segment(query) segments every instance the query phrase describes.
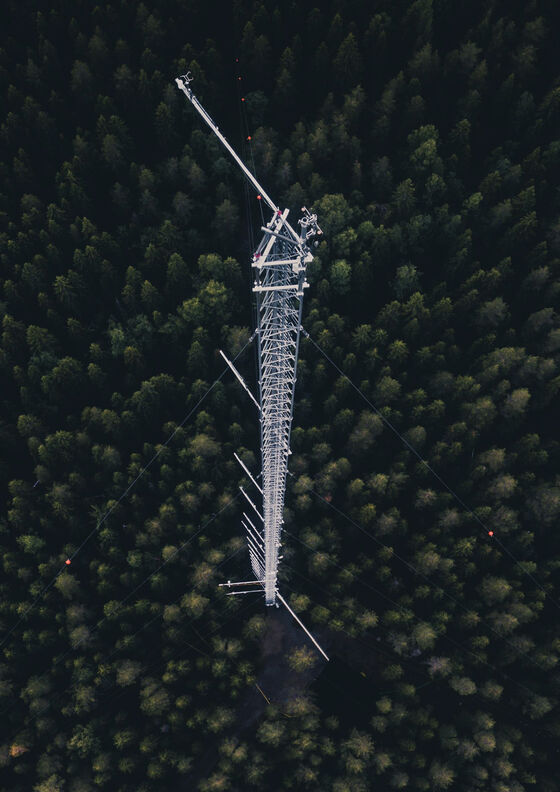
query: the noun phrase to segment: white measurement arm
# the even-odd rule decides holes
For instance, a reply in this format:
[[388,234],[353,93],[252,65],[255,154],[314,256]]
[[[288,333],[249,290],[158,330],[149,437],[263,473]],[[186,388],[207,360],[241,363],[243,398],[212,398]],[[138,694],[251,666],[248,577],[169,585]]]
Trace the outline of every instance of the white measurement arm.
[[279,207],[272,200],[232,147],[209,115],[200,103],[189,86],[190,81],[187,74],[175,79],[178,87],[186,96],[210,128],[229,152],[258,193],[274,212],[279,212]]

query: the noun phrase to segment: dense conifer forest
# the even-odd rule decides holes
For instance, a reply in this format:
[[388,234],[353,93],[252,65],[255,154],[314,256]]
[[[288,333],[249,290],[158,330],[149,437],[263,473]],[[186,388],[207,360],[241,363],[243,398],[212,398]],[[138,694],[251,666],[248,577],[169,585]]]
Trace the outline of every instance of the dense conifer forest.
[[[1,11],[0,72],[4,110],[0,130],[0,382],[0,552],[0,788],[9,792],[320,790],[439,790],[509,792],[560,791],[560,448],[558,443],[560,214],[560,72],[557,3],[513,0],[333,0],[325,3],[264,0],[118,0],[98,5],[80,0],[6,0]],[[258,422],[254,408],[231,374],[224,375],[219,349],[234,357],[253,330],[250,259],[261,220],[255,196],[173,81],[189,69],[202,102],[275,200],[297,217],[302,204],[314,208],[324,233],[308,275],[303,327],[376,409],[372,408],[308,339],[301,342],[280,588],[333,658],[327,665],[294,628],[259,598],[226,597],[217,583],[251,574],[240,525],[242,476],[232,452],[258,471]],[[236,363],[251,386],[255,379],[255,350],[247,348]]]

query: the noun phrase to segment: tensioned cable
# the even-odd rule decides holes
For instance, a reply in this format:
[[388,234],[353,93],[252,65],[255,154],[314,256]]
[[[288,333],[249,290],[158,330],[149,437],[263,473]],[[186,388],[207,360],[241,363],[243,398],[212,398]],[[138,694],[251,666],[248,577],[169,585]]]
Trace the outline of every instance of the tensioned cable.
[[[211,637],[233,619],[253,604],[250,601],[246,606],[234,612],[206,636],[203,640],[207,643],[207,639]],[[113,699],[111,691],[118,685],[116,680],[104,690],[104,695],[99,698],[100,699],[94,703],[94,707],[103,702],[110,697]],[[177,655],[176,650],[171,656],[163,660],[159,659],[143,670],[143,674],[161,665],[169,662],[175,655],[175,659]],[[211,660],[211,655],[198,647],[194,646],[184,639],[182,639],[183,644],[203,655]],[[134,633],[130,638],[134,638],[136,635],[155,621],[159,620],[163,614],[159,614],[154,617],[141,628]],[[185,626],[191,626],[194,621],[198,620],[202,616],[198,616],[187,622]],[[121,648],[114,650],[107,659],[108,660],[116,654]],[[58,694],[57,698],[67,692],[68,687]],[[224,563],[243,548],[239,548],[235,553],[223,562]],[[39,714],[45,711],[49,707],[47,706]],[[123,691],[117,698],[127,692]],[[75,685],[70,686],[75,688]],[[38,717],[34,715],[33,717]]]
[[[157,620],[163,618],[164,613],[164,609],[149,620],[144,622],[140,628],[131,635],[126,636],[126,639],[131,640]],[[215,570],[217,570],[245,548],[241,546],[220,562],[212,567]],[[71,683],[57,694],[55,696],[54,700],[58,700],[62,695],[66,693],[74,687],[75,687],[75,683]],[[44,708],[32,715],[32,719],[37,718],[51,706],[53,699],[51,698]],[[122,647],[117,647],[102,661],[106,663],[116,654],[122,650]],[[184,625],[187,626],[202,616],[196,616],[188,622]],[[57,662],[59,662],[71,652],[75,650],[73,649],[66,652]],[[9,707],[0,714],[0,718],[3,716],[13,708]],[[167,604],[174,604],[183,596],[182,592],[173,602]],[[221,629],[234,615],[220,625],[217,629]],[[111,688],[115,686],[116,682],[111,687]],[[211,637],[212,633],[207,637]]]
[[[256,166],[254,156],[252,141],[252,136],[250,133],[249,122],[246,108],[244,102],[242,102],[243,107],[242,112],[244,118],[249,152],[251,160],[253,174],[256,179]],[[262,206],[262,201],[258,195],[258,201],[260,212],[262,225],[264,226],[265,224],[264,212]]]
[[[446,633],[442,637],[450,642],[463,651],[470,653],[480,662],[487,664],[499,673],[502,673],[505,677],[534,695],[536,694],[521,683],[511,677],[505,672],[495,666],[477,655],[469,649],[456,641]],[[354,579],[381,596],[399,610],[406,616],[410,615],[415,620],[421,624],[426,622],[418,616],[410,609],[404,607],[387,595],[380,592],[357,576],[354,576]],[[304,575],[300,572],[285,562],[283,566],[289,568],[301,577],[317,587],[325,593],[327,597],[330,597],[344,604],[343,600],[338,597],[334,596],[329,592],[320,584]],[[289,535],[294,538],[309,549],[314,554],[321,552],[316,550],[292,534]],[[327,560],[332,564],[343,570],[343,568],[327,556]],[[391,629],[385,625],[378,625],[386,629]],[[333,613],[335,613],[328,606],[324,606]],[[408,658],[400,658],[404,661]]]
[[[356,641],[369,650],[378,655],[382,655],[392,661],[396,658],[398,662],[407,665],[413,665],[420,674],[429,680],[419,685],[414,685],[415,692],[425,687],[438,681],[436,677],[428,675],[423,667],[425,663],[414,659],[401,656],[395,649],[390,647],[384,648],[378,645],[372,645],[358,636],[353,635],[342,627],[336,629],[346,634],[351,640]],[[310,602],[329,611],[333,616],[337,616],[336,612],[306,594]],[[281,587],[291,589],[289,590],[296,595],[300,593],[284,581]],[[291,567],[287,564],[283,565],[295,572],[301,577],[314,583]],[[341,687],[334,684],[330,678],[326,678],[327,683],[331,685],[340,691]],[[324,588],[316,584],[327,596],[332,597]],[[388,690],[386,691],[380,691],[378,695],[383,695],[392,692]],[[353,698],[357,698],[351,691],[350,694]],[[343,602],[339,598],[335,597],[339,602]],[[345,693],[350,693],[346,688]]]
[[[215,520],[222,512],[236,501],[241,496],[241,492],[239,492],[214,514],[191,536],[154,570],[148,575],[131,591],[118,603],[119,611],[125,603],[131,597],[144,585],[176,556],[181,552]],[[105,615],[87,635],[54,661],[53,667],[57,665],[78,648],[85,641],[90,639],[101,627],[109,617]],[[241,546],[233,555],[243,549]],[[231,556],[222,562],[228,561]]]
[[[350,638],[360,643],[367,648],[385,656],[390,660],[394,660],[396,656],[401,662],[419,667],[426,664],[411,657],[405,657],[397,653],[397,650],[387,645],[373,645],[360,636],[354,635],[342,627],[337,627],[335,631],[339,629],[343,632]],[[344,605],[344,601],[338,597],[334,596],[318,583],[305,576],[289,564],[285,563],[282,567],[289,569],[318,588],[326,594],[331,600],[334,599]],[[317,606],[323,607],[335,617],[339,615],[331,608],[318,602],[307,594],[303,595]],[[281,584],[282,588],[287,588],[296,595],[302,594],[283,580]],[[390,630],[391,628],[378,622],[373,629],[378,630],[380,629]],[[363,604],[355,598],[352,598],[359,604]],[[421,674],[426,675],[423,668]],[[378,639],[380,642],[381,638],[379,635]],[[311,548],[311,552],[316,552]]]
[[[237,67],[235,73],[235,79],[237,94],[242,145],[241,148],[243,154],[246,150],[248,141],[251,157],[253,160],[253,175],[256,175],[249,132],[247,114],[244,95],[242,96],[243,90],[240,86],[240,81],[243,79]],[[251,192],[249,184],[247,180],[243,178],[243,183],[245,203],[250,249],[250,257],[252,257],[256,249],[255,233],[254,232],[251,196]],[[251,294],[251,311],[254,327],[258,327],[258,317],[257,302],[254,294]],[[253,285],[253,277],[252,266],[249,264],[248,283],[250,289]],[[255,364],[258,370],[258,350],[255,348]],[[239,65],[239,58],[235,58],[235,63]],[[258,201],[259,205],[261,205],[263,201]],[[262,218],[262,205],[260,207]]]
[[[256,168],[253,151],[252,140],[252,136],[248,136],[250,137],[249,142],[249,150],[252,164],[253,168],[253,172],[256,177]],[[263,227],[265,224],[264,212],[262,206],[262,200],[258,200],[260,210],[261,220]]]
[[[241,77],[237,68],[235,71],[235,80],[238,104],[239,122],[241,132],[242,152],[245,147],[245,141],[248,136],[248,131],[246,131],[246,119],[244,113],[244,104],[245,98],[241,96],[242,91],[239,84]],[[245,203],[247,216],[247,222],[250,250],[251,254],[255,251],[255,242],[252,218],[249,186],[248,182],[244,178],[243,182]],[[240,61],[237,57],[235,60],[236,64]]]
[[[130,641],[151,624],[163,617],[163,609],[162,612],[156,615],[148,621],[143,623],[143,625],[132,634],[125,637]],[[244,549],[244,546],[238,548],[217,565],[214,565],[213,569],[216,570],[226,563]],[[117,652],[121,651],[121,647],[116,647],[107,657],[104,662],[108,662]],[[195,617],[188,622],[184,625],[188,627],[191,623],[201,617]],[[167,604],[174,604],[183,596],[182,592],[173,602]]]
[[[456,646],[459,650],[467,652],[471,654],[479,661],[488,665],[513,683],[528,691],[533,695],[538,695],[532,691],[521,683],[509,676],[506,672],[490,663],[456,641],[446,633],[443,637]],[[367,588],[378,594],[389,602],[406,615],[410,613],[418,622],[423,623],[422,619],[389,597],[381,593],[374,587],[356,575],[352,578]],[[328,597],[333,598],[333,595],[317,582],[312,580],[285,562],[283,566],[291,569],[302,578],[307,580],[325,593]],[[286,534],[310,550],[314,554],[321,552],[290,532],[284,529]],[[330,563],[345,572],[345,568],[326,555],[325,558]],[[541,667],[539,664],[512,644],[513,648],[518,652],[526,656],[529,661],[534,663],[536,666]],[[410,658],[403,658],[394,651],[402,662],[412,662]],[[379,623],[376,628],[382,627],[387,630],[391,628]],[[344,601],[334,595],[334,599],[340,602],[344,605]],[[323,606],[332,613],[336,615],[328,606]],[[558,706],[560,701],[552,707],[554,709]],[[362,604],[357,600],[360,605]]]
[[[481,663],[487,665],[507,679],[534,696],[538,694],[531,690],[521,683],[509,676],[508,674],[487,661],[480,657],[470,650],[463,647],[448,636],[445,636],[449,641],[459,648],[471,654]],[[303,579],[311,583],[324,592],[327,597],[333,598],[332,594],[325,589],[322,585],[312,580],[286,563],[282,566],[289,568]],[[380,651],[385,654],[379,647],[371,647],[364,641],[352,635],[342,628],[340,629],[351,638],[360,641],[363,645],[371,649],[376,652]],[[418,663],[411,658],[403,657],[397,653],[395,649],[390,650],[396,655],[400,663],[411,663],[417,665]],[[304,595],[312,602],[321,607],[323,607],[336,617],[338,615],[331,608],[318,602],[308,595]],[[415,686],[416,691],[437,680],[432,676],[429,682],[419,686]],[[475,691],[474,695],[483,701],[486,707],[489,702],[480,695],[479,691]],[[297,593],[292,587],[283,582],[282,585],[290,589],[292,592]],[[526,721],[523,722],[531,728],[534,728],[535,724],[531,724]],[[344,604],[343,600],[338,597],[334,596],[334,599]],[[557,707],[558,703],[552,707],[551,711]],[[320,552],[310,548],[313,553]],[[404,609],[395,603],[402,611]],[[520,717],[516,711],[516,718]]]
[[[376,654],[384,655],[390,660],[398,659],[399,663],[403,663],[407,665],[413,665],[418,668],[422,676],[427,677],[428,681],[418,685],[414,684],[415,695],[420,690],[439,681],[435,676],[429,676],[421,666],[425,666],[424,662],[401,656],[395,649],[390,647],[384,648],[378,645],[372,645],[365,641],[360,637],[353,635],[343,628],[339,628],[353,640],[358,642]],[[354,699],[363,705],[363,699],[358,699],[356,694],[342,684],[337,684],[329,677],[321,677],[320,678],[323,683],[325,682],[335,689],[349,695]],[[320,607],[325,607],[333,616],[337,616],[336,612],[327,606],[321,604],[306,594],[305,595],[311,602]],[[395,691],[388,689],[386,690],[377,691],[377,696],[388,695]],[[282,587],[290,589],[296,595],[300,593],[283,581]],[[322,587],[318,586],[323,591],[330,597],[333,596]],[[296,570],[286,564],[287,567],[299,574]],[[340,598],[335,597],[340,603],[345,604]],[[382,625],[376,625],[376,630]],[[345,678],[339,676],[339,681]],[[318,552],[311,548],[312,552]]]
[[[73,560],[105,522],[113,511],[128,494],[133,487],[159,456],[171,441],[180,428],[182,428],[187,421],[193,414],[208,395],[221,380],[230,367],[226,366],[217,378],[189,412],[175,428],[165,441],[110,508],[106,512],[74,552],[68,558],[69,563]],[[51,588],[67,566],[66,562],[55,574],[51,580],[39,593],[18,620],[6,634],[0,643],[0,649],[15,629],[20,625],[47,591]],[[254,332],[249,339],[233,359],[232,363],[236,361],[255,338]]]
[[[493,669],[496,673],[501,675],[528,693],[532,696],[538,695],[534,691],[512,677],[504,671],[466,647],[456,641],[446,633],[441,637],[453,644],[460,650],[473,656],[479,662]],[[329,598],[333,595],[323,587],[286,563],[283,566],[291,569],[299,576],[323,591]],[[424,620],[414,614],[411,610],[409,611],[386,595],[382,595],[400,610],[406,614],[410,613],[413,619],[422,624]],[[334,613],[328,606],[324,606],[333,613]],[[342,602],[339,598],[335,598]]]
[[399,431],[350,379],[330,357],[314,340],[302,326],[301,330],[304,335],[352,387],[381,419],[407,447],[448,492],[452,495],[462,508],[470,514],[485,531],[515,563],[522,571],[544,594],[560,611],[560,604],[553,598],[533,575],[525,568],[521,562],[488,527],[484,522],[443,479]]
[[[393,661],[396,656],[400,662],[419,667],[425,664],[413,658],[400,655],[395,649],[389,646],[382,648],[381,646],[373,645],[359,636],[353,635],[343,627],[337,627],[335,631],[339,630],[353,640],[358,642],[373,652],[377,652],[384,655]],[[289,564],[284,563],[283,568],[289,569],[304,580],[306,580],[320,590],[328,597],[337,601],[344,605],[344,602],[338,597],[334,596],[322,586],[301,573]],[[317,601],[307,594],[305,595],[310,601],[319,607],[323,607],[327,610],[335,617],[339,616],[332,608]],[[302,594],[284,581],[282,581],[282,588],[288,588],[293,593],[297,595]],[[384,629],[389,629],[387,626],[377,624],[375,628],[384,627]],[[421,670],[422,675],[428,677],[424,669]]]
[[[208,644],[207,638],[210,638],[225,627],[225,625],[243,613],[255,603],[249,602],[245,605],[237,610],[207,635],[204,641]],[[111,692],[117,684],[116,680],[104,691],[104,695],[93,705],[94,707],[110,698],[114,702],[128,692],[124,690],[115,696]],[[153,663],[143,673],[151,671],[173,660],[177,660],[185,654],[186,650],[184,649],[177,654],[177,650],[173,652],[171,656],[163,660],[159,660]],[[182,639],[182,645],[197,652],[201,655],[211,660],[212,656],[203,650]]]
[[[96,701],[92,704],[92,709],[105,701],[110,697],[115,700],[126,693],[126,690],[114,698],[111,691],[119,684],[115,681],[105,689],[103,695]],[[226,619],[211,632],[206,636],[209,638],[224,627],[229,622],[249,607],[253,603],[249,603],[241,609],[235,612]],[[147,667],[143,672],[144,673],[169,662],[171,658],[167,658],[162,661],[161,658]],[[39,712],[32,715],[28,720],[33,720],[39,717],[52,706],[53,700],[52,698]],[[183,645],[185,645],[210,659],[211,655],[183,639]],[[54,701],[58,700],[61,696],[69,692],[77,686],[75,682],[56,694]],[[134,637],[143,629],[163,616],[160,614],[148,622],[139,630],[130,637]],[[116,649],[107,659],[121,649]],[[192,621],[201,617],[196,617]],[[243,548],[240,548],[237,552]]]
[[[385,593],[368,583],[364,581],[355,574],[353,578],[382,598],[396,607],[402,609],[400,610],[405,611],[405,607],[401,606]],[[317,551],[298,537],[292,534],[285,529],[282,530],[284,532],[315,553],[320,551]],[[336,562],[327,556],[327,560],[332,564],[343,570],[345,569]],[[284,563],[283,566],[288,565]]]
[[[155,570],[149,575],[139,584],[122,600],[118,603],[119,607],[143,585],[150,579],[178,553],[180,552],[216,518],[223,511],[240,497],[241,493],[239,493],[232,498],[215,514],[192,536]],[[60,663],[70,654],[77,650],[80,645],[86,640],[89,640],[108,618],[106,615],[97,624],[93,630],[73,647],[67,650],[52,663],[52,668]],[[244,544],[217,565],[215,565],[215,569],[219,568],[243,549],[244,549]],[[132,638],[156,620],[163,614],[158,614],[142,626],[136,633],[128,637]],[[10,706],[0,714],[1,717],[12,708]],[[116,650],[106,658],[106,662],[112,657]],[[183,595],[179,595],[175,602]]]
[[[241,108],[241,113],[242,123],[244,127],[244,136],[249,145],[248,144],[249,153],[251,158],[253,175],[256,177],[256,167],[253,153],[252,140],[252,136],[250,132],[249,121],[245,101],[245,97],[239,94],[244,92],[239,90],[239,82],[242,81],[242,75],[237,72],[236,81],[238,89],[238,97]],[[262,202],[259,195],[259,203],[262,225],[265,225],[264,214],[262,207]],[[239,59],[235,59],[237,64]]]
[[[455,597],[447,591],[445,587],[430,580],[430,578],[423,573],[394,550],[394,548],[386,544],[369,532],[342,510],[333,504],[314,490],[310,488],[308,491],[310,492],[344,518],[359,530],[375,542],[380,546],[390,551],[392,555],[403,563],[407,568],[427,582],[430,587],[435,590],[440,591],[467,614],[472,612]],[[504,641],[516,651],[519,655],[524,657],[531,663],[542,670],[546,671],[550,670],[531,657],[528,653],[524,652],[520,649],[505,636],[493,627],[484,619],[480,618],[480,622],[499,638]],[[300,538],[293,536],[296,540],[301,542]]]

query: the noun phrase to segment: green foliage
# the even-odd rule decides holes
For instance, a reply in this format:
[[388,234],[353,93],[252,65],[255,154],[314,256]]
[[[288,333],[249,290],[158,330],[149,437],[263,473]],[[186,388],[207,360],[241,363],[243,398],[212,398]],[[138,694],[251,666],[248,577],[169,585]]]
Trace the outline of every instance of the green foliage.
[[315,664],[316,658],[315,653],[306,646],[303,646],[293,651],[288,658],[288,665],[295,671],[304,672]]
[[[6,740],[0,748],[3,787],[18,792],[191,789],[452,790],[557,790],[558,642],[552,598],[558,585],[560,493],[557,432],[558,324],[560,105],[553,5],[412,3],[297,3],[297,25],[291,4],[233,3],[225,23],[223,3],[130,4],[37,8],[7,0],[0,65],[5,110],[0,128],[1,393],[0,468],[4,508],[0,516],[2,658],[0,684]],[[303,325],[380,412],[373,409],[302,339],[291,445],[281,584],[335,661],[329,667],[264,609],[221,594],[216,582],[248,574],[230,500],[240,479],[231,454],[237,449],[251,470],[258,469],[258,424],[236,383],[224,376],[189,420],[181,423],[222,371],[218,348],[235,357],[247,340],[252,322],[248,254],[263,219],[228,156],[181,96],[171,78],[190,69],[194,90],[274,198],[290,209],[295,228],[299,206],[313,207],[322,228],[304,302]],[[428,465],[473,509],[478,522],[430,472]],[[234,47],[240,94],[229,91]],[[381,416],[397,429],[422,459],[396,438]],[[243,96],[247,116],[239,126],[236,101]],[[253,385],[248,353],[238,366]]]

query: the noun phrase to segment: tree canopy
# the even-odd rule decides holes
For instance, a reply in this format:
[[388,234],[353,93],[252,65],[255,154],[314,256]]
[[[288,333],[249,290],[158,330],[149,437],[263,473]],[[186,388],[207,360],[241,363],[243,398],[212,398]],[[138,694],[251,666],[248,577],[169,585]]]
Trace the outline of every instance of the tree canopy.
[[[7,0],[0,43],[0,79],[6,108],[0,126],[1,498],[0,703],[3,725],[0,748],[3,787],[14,792],[285,789],[346,790],[392,789],[515,792],[560,790],[557,755],[560,720],[558,611],[560,486],[558,446],[560,209],[558,11],[554,2],[332,2],[328,3],[218,2],[52,3]],[[252,470],[258,470],[258,419],[236,381],[225,377],[207,393],[222,370],[219,348],[234,357],[248,341],[253,323],[250,260],[262,220],[257,199],[173,82],[190,69],[196,94],[275,200],[295,213],[312,205],[324,233],[309,269],[303,324],[312,337],[376,408],[372,409],[306,339],[301,342],[281,571],[281,590],[333,658],[328,666],[260,600],[226,597],[216,583],[248,574],[249,565],[239,526],[237,452]],[[250,351],[238,361],[244,377],[254,381]]]

